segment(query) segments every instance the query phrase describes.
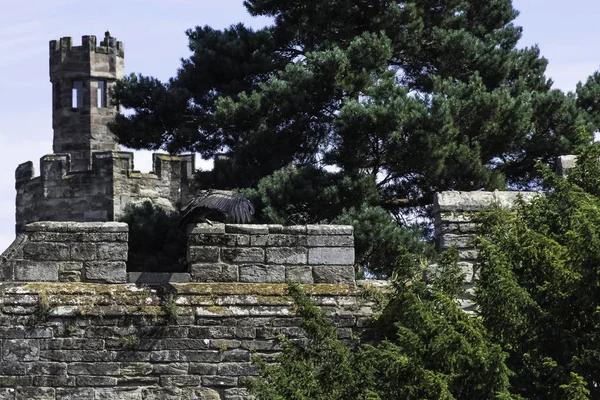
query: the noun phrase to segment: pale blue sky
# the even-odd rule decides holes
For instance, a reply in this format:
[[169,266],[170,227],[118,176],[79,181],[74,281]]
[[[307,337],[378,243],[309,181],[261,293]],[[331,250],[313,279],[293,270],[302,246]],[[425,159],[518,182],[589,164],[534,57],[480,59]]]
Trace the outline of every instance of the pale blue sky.
[[[106,0],[95,1],[74,0],[3,0],[0,17],[0,134],[0,252],[7,247],[14,238],[14,170],[19,163],[32,160],[37,170],[40,157],[52,152],[51,101],[51,89],[48,76],[48,41],[65,36],[73,36],[74,44],[79,45],[81,35],[95,35],[101,37],[107,29],[125,45],[125,73],[138,72],[166,79],[175,73],[180,59],[188,54],[187,43],[184,31],[197,25],[210,25],[216,28],[222,28],[240,21],[255,27],[263,26],[268,20],[250,18],[246,13],[241,0]],[[600,2],[589,0],[572,0],[568,2],[553,0],[514,0],[513,5],[522,12],[516,23],[525,28],[520,47],[539,44],[542,53],[550,62],[548,73],[555,81],[555,86],[566,91],[574,89],[577,82],[585,79],[600,66],[600,25]],[[150,169],[150,157],[146,154],[136,155],[136,168],[146,172]]]

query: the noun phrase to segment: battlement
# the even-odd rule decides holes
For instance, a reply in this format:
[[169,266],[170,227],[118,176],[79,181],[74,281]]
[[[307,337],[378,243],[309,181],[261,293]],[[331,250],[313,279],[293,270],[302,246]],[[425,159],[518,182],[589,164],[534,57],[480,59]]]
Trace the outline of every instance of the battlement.
[[153,154],[153,170],[148,173],[142,173],[134,169],[134,158],[131,152],[98,152],[92,154],[92,164],[90,170],[71,170],[70,154],[51,154],[40,158],[40,175],[36,177],[33,162],[27,162],[18,166],[15,173],[17,195],[16,202],[16,231],[20,232],[25,224],[38,221],[75,221],[79,222],[114,221],[121,217],[127,204],[137,204],[147,201],[166,210],[175,210],[193,195],[194,155],[171,156],[164,154]]
[[95,35],[83,35],[81,42],[81,46],[73,46],[73,41],[71,37],[63,37],[58,40],[54,40],[50,41],[50,53],[51,57],[54,53],[83,52],[93,52],[102,54],[115,53],[120,57],[124,57],[124,46],[122,42],[113,37],[108,36],[101,41],[99,47],[97,44],[97,39]]

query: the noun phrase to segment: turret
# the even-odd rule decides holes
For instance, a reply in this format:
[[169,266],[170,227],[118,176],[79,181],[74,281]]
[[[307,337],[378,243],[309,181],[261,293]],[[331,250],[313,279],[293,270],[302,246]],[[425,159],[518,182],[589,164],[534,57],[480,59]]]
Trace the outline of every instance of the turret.
[[97,45],[95,36],[82,36],[82,46],[73,46],[71,37],[64,37],[59,40],[50,41],[50,80],[53,86],[53,153],[58,154],[68,153],[71,158],[71,170],[87,170],[91,168],[92,152],[118,151],[119,147],[108,126],[119,111],[117,105],[110,99],[110,90],[117,80],[123,78],[124,68],[124,45],[106,32],[105,38]]

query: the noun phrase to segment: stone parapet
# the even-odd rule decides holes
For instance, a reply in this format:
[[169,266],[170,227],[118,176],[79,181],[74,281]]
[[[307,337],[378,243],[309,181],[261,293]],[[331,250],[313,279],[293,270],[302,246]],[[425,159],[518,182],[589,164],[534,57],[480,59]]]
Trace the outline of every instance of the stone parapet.
[[[286,297],[286,284],[230,284],[174,283],[166,287],[142,287],[131,284],[115,285],[80,283],[31,283],[23,285],[0,284],[0,398],[15,399],[175,399],[250,400],[243,383],[257,375],[257,369],[251,358],[260,357],[270,363],[281,350],[281,335],[295,341],[305,338],[291,298]],[[329,317],[338,330],[341,339],[360,337],[369,340],[374,333],[371,324],[376,304],[368,300],[365,291],[384,290],[367,283],[355,285],[328,284],[302,285],[304,289]]]
[[296,283],[354,283],[354,239],[352,226],[320,225],[294,226],[266,225],[198,224],[191,229],[189,234],[187,259],[192,280],[199,282],[281,283],[288,281]]
[[[478,278],[479,272],[476,262],[478,251],[475,246],[475,241],[479,233],[479,227],[474,218],[478,212],[484,211],[495,205],[508,209],[514,209],[518,198],[528,201],[539,193],[533,192],[521,192],[499,191],[490,192],[478,191],[472,192],[449,191],[436,194],[433,207],[435,240],[438,250],[443,251],[453,246],[457,247],[459,254],[459,266],[465,274],[465,285],[466,297],[459,299],[462,308],[471,312],[475,307],[472,301],[474,283]],[[428,267],[428,273],[435,274],[436,265]]]
[[128,224],[114,222],[98,223],[54,222],[37,222],[25,226],[23,231],[3,254],[0,266],[0,279],[4,281],[25,282],[82,282],[121,283],[126,282],[126,264],[128,253]]

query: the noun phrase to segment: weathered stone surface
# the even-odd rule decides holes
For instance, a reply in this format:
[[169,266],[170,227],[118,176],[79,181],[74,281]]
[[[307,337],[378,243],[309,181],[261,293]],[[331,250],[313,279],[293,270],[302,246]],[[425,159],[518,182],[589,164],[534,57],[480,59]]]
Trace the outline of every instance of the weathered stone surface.
[[349,225],[348,226],[344,225],[307,225],[307,234],[310,235],[353,235],[353,227]]
[[14,278],[18,281],[36,281],[40,282],[49,281],[58,281],[58,264],[54,262],[30,261],[24,260],[14,261],[13,267],[14,269]]
[[278,265],[243,265],[239,267],[239,281],[249,283],[281,283],[285,282],[285,267]]
[[311,247],[354,247],[354,237],[351,235],[334,235],[324,236],[316,235],[312,235],[307,237],[307,245]]
[[39,342],[37,340],[27,339],[15,339],[4,341],[2,348],[2,359],[5,361],[21,361],[19,362],[35,361],[39,360],[40,354]]
[[127,243],[100,243],[96,245],[97,247],[97,260],[120,261],[127,261],[128,249]]
[[558,174],[562,176],[566,176],[568,173],[568,171],[572,169],[576,166],[577,162],[577,156],[575,155],[563,155],[565,156],[560,156],[558,159],[557,166],[557,170]]
[[434,198],[434,213],[453,211],[481,211],[487,209],[493,204],[498,204],[506,208],[512,208],[519,196],[526,200],[531,199],[538,194],[534,192],[517,192],[499,191],[491,192],[475,191],[471,192],[451,191],[446,191],[436,194]]
[[320,266],[313,266],[313,278],[315,283],[354,283],[355,279],[355,274],[353,265],[342,265],[338,266],[328,265],[322,265]]
[[263,263],[265,259],[265,253],[264,249],[260,248],[225,248],[221,250],[221,257],[222,261],[232,263]]
[[127,281],[126,265],[125,262],[113,262],[104,261],[100,262],[85,262],[85,279],[90,282],[113,283],[123,283]]
[[308,254],[308,263],[311,265],[352,265],[354,262],[354,248],[351,247],[347,248],[336,248],[322,247],[320,248],[310,248]]
[[191,275],[194,281],[201,282],[224,282],[223,277],[223,264],[217,263],[213,263],[211,264],[195,264],[191,265],[190,270]]
[[274,248],[266,248],[266,262],[270,264],[291,265],[297,265],[306,264],[307,260],[308,250],[302,247],[278,247]]
[[80,261],[92,261],[96,259],[96,245],[90,242],[85,242],[83,243],[73,243],[72,242],[70,252],[71,250],[70,257],[71,260]]
[[24,258],[37,261],[69,261],[71,258],[69,245],[64,243],[40,242],[28,242],[23,248]]
[[313,283],[312,267],[308,266],[285,266],[285,280],[294,283],[308,284]]
[[200,224],[196,224],[190,233],[190,237],[194,235],[203,234],[225,234],[225,224],[217,223],[211,224],[204,223]]
[[70,363],[68,366],[68,375],[87,375],[108,376],[112,376],[119,375],[119,363],[103,362],[96,363]]
[[457,246],[457,248],[462,249],[466,249],[474,247],[477,236],[476,234],[465,234],[461,235],[455,234],[444,234],[439,239],[439,245],[440,249],[447,249],[453,246]]
[[209,246],[190,246],[188,248],[187,259],[188,263],[211,263],[219,261],[219,254],[220,250],[219,247]]
[[15,396],[15,400],[54,400],[56,395],[54,388],[32,387],[17,387],[14,392]]
[[288,247],[303,246],[307,246],[307,235],[277,234],[269,234],[266,245],[273,247]]
[[295,225],[285,226],[279,225],[273,224],[275,225],[268,225],[268,229],[270,234],[280,234],[299,235],[303,235],[307,233],[307,229],[306,225]]
[[267,225],[237,224],[225,224],[225,231],[228,233],[244,234],[257,235],[266,235],[270,232]]

